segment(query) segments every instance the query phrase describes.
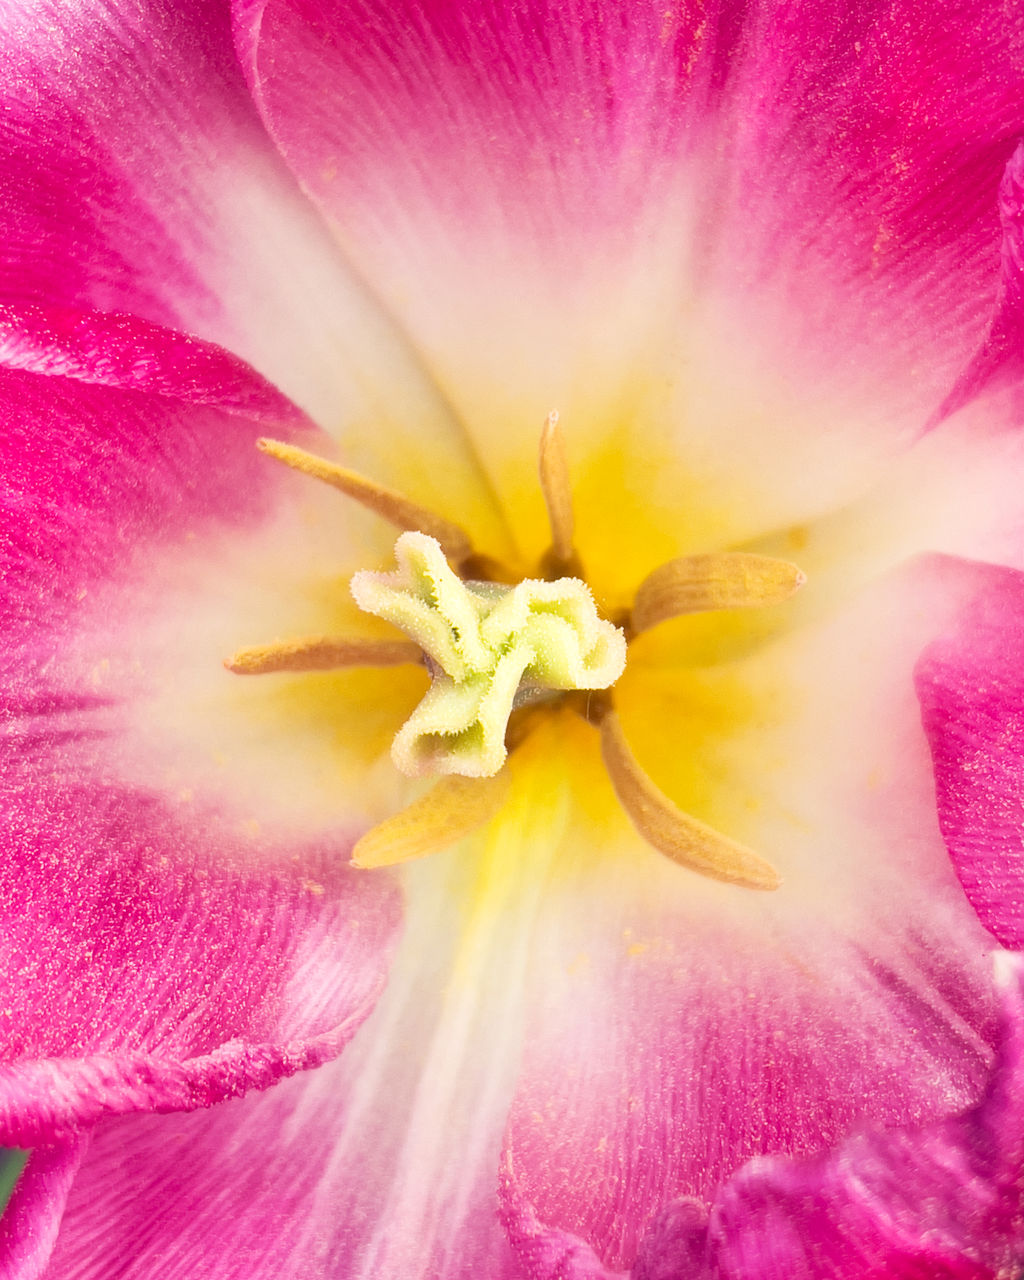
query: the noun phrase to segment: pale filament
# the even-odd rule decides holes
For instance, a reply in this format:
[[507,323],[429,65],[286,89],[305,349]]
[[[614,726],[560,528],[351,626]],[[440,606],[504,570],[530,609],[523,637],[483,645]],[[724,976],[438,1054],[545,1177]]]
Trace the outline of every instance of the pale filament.
[[263,674],[281,672],[321,671],[353,666],[389,666],[422,662],[420,647],[410,641],[395,640],[355,639],[326,636],[309,636],[241,649],[224,662],[227,669],[237,674]]
[[711,878],[754,889],[771,890],[779,887],[782,879],[773,865],[749,849],[678,809],[656,786],[637,761],[625,737],[618,715],[609,705],[600,718],[601,749],[606,769],[620,803],[641,836],[652,846],[678,864]]
[[367,831],[354,846],[350,861],[353,866],[366,869],[399,864],[439,852],[453,845],[496,816],[507,796],[509,785],[508,773],[504,771],[488,778],[467,778],[456,775],[445,776],[408,806]]
[[650,572],[637,590],[630,616],[632,634],[637,634],[673,617],[696,612],[766,606],[786,600],[804,584],[806,576],[796,565],[782,559],[739,552],[724,552],[681,557],[669,561]]
[[574,534],[574,518],[571,486],[566,449],[557,411],[552,410],[548,415],[541,433],[539,451],[539,480],[547,511],[552,538],[550,555],[553,562],[553,570],[558,576],[576,566],[578,561],[573,542]]
[[328,484],[356,501],[399,529],[427,533],[438,541],[450,559],[458,563],[472,555],[472,545],[468,534],[458,525],[416,503],[402,494],[379,484],[359,474],[284,442],[263,438],[256,443],[261,450],[292,468]]

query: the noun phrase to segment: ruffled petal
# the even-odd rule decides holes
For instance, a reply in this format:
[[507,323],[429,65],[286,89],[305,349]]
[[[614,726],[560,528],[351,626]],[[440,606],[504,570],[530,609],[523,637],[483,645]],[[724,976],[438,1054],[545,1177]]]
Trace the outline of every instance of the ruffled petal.
[[519,977],[530,939],[516,932],[523,916],[468,921],[458,891],[479,872],[471,860],[439,855],[410,888],[406,928],[384,995],[355,1041],[338,1060],[267,1091],[189,1115],[121,1118],[97,1128],[72,1195],[49,1275],[54,1277],[182,1280],[200,1274],[213,1280],[307,1280],[311,1276],[343,1276],[348,1280],[474,1280],[520,1280],[521,1272],[494,1214],[495,1170],[520,1044]]
[[0,1143],[26,1147],[69,1138],[107,1114],[202,1107],[321,1063],[339,1052],[365,1017],[381,987],[397,918],[397,901],[387,881],[363,879],[341,865],[338,849],[264,850],[219,827],[214,814],[189,825],[153,797],[85,786],[55,787],[39,780],[40,767],[60,761],[7,762],[4,834],[5,852],[0,894],[3,923],[3,1061],[0,1065]]
[[988,569],[971,600],[944,637],[928,647],[915,674],[923,721],[932,752],[940,823],[949,852],[967,896],[983,922],[1005,947],[1024,947],[1024,634],[1024,576],[1015,571]]
[[1024,1110],[1021,1103],[1024,1072],[1024,968],[1017,957],[1004,960],[1001,1039],[987,1092],[977,1106],[959,1117],[921,1128],[861,1131],[818,1160],[803,1163],[776,1157],[754,1162],[721,1191],[712,1210],[709,1238],[712,1266],[701,1274],[725,1280],[868,1280],[883,1274],[893,1280],[990,1280],[1015,1274],[1024,1255],[1020,1172],[1024,1149]]
[[44,1274],[59,1229],[69,1190],[80,1164],[86,1141],[80,1140],[68,1144],[40,1148],[31,1154],[10,1201],[0,1218],[0,1276],[5,1280],[35,1280]]
[[[1014,1274],[1024,1250],[1019,1173],[1024,1139],[1021,1093],[1024,961],[1005,953],[996,959],[1002,1009],[997,1050],[980,1103],[961,1115],[922,1126],[859,1130],[816,1159],[800,1161],[784,1154],[752,1160],[711,1196],[711,1208],[692,1198],[672,1199],[654,1216],[628,1273],[632,1280],[834,1280],[988,1280]],[[531,1280],[615,1280],[627,1273],[606,1271],[580,1238],[542,1226],[510,1170],[502,1183],[505,1219]]]

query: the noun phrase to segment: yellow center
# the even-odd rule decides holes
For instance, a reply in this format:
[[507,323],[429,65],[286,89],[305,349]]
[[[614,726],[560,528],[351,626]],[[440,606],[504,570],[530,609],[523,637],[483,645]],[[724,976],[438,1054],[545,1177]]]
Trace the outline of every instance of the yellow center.
[[781,881],[773,866],[757,853],[684,812],[657,787],[637,761],[611,689],[626,663],[626,645],[679,615],[763,606],[785,600],[804,583],[804,576],[792,562],[737,551],[680,557],[659,566],[637,585],[629,606],[612,620],[598,616],[575,545],[571,477],[556,413],[551,413],[540,438],[539,476],[551,530],[551,543],[532,579],[519,579],[503,564],[475,550],[469,532],[399,493],[292,446],[265,440],[259,446],[278,460],[340,490],[404,531],[396,546],[397,572],[355,574],[351,589],[359,606],[394,625],[395,637],[373,641],[318,635],[241,650],[226,665],[240,675],[424,663],[434,677],[431,689],[395,738],[392,759],[407,775],[442,775],[432,788],[363,836],[353,849],[353,865],[374,867],[408,861],[444,848],[491,820],[506,801],[508,778],[504,761],[553,716],[576,715],[599,732],[602,761],[615,793],[636,830],[651,847],[677,863],[713,878],[757,889],[776,889]]

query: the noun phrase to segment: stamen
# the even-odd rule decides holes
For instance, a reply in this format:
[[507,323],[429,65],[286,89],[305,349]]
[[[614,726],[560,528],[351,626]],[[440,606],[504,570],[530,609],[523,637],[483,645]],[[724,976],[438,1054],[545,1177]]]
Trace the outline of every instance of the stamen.
[[642,837],[656,849],[677,863],[711,878],[755,889],[769,890],[778,888],[782,880],[774,866],[752,851],[678,809],[655,785],[636,760],[623,733],[617,713],[609,708],[600,720],[601,745],[604,762],[615,791],[627,814]]
[[608,621],[600,618],[588,587],[579,579],[565,578],[552,582],[526,578],[513,587],[462,581],[449,566],[437,541],[421,533],[404,533],[396,542],[397,571],[385,573],[362,571],[351,578],[352,595],[359,607],[393,624],[410,636],[426,655],[434,683],[394,740],[392,757],[397,767],[407,775],[442,774],[482,777],[496,774],[507,757],[505,734],[510,712],[524,701],[551,691],[607,688],[621,676],[626,656],[625,636]]
[[242,675],[327,670],[352,666],[389,666],[420,662],[423,654],[417,645],[405,640],[365,640],[323,636],[293,638],[282,642],[251,647],[240,650],[224,663],[228,670]]
[[550,558],[557,575],[575,569],[578,562],[573,543],[574,525],[571,486],[564,437],[559,425],[559,413],[553,409],[548,415],[540,436],[539,459],[539,477],[552,535]]
[[401,811],[377,825],[360,838],[352,850],[351,865],[361,868],[374,868],[402,863],[438,852],[456,843],[496,816],[508,793],[509,775],[502,773],[490,778],[443,777],[427,792]]
[[735,552],[688,556],[672,560],[656,568],[641,584],[637,591],[631,614],[631,625],[634,635],[672,617],[703,611],[763,606],[784,601],[795,593],[806,581],[806,575],[795,565],[787,561],[766,556]]
[[399,529],[421,531],[435,538],[451,559],[458,563],[472,554],[470,537],[460,526],[406,498],[403,494],[383,486],[359,474],[284,442],[263,438],[256,442],[261,450],[292,468],[326,483],[355,500]]

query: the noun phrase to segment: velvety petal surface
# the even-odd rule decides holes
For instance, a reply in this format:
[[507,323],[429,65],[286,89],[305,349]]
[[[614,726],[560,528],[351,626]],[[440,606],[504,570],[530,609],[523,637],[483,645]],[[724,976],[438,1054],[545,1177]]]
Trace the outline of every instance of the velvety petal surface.
[[[419,971],[414,979],[406,967],[352,1046],[337,1061],[240,1100],[189,1115],[128,1117],[97,1129],[77,1179],[47,1277],[185,1280],[198,1274],[221,1280],[323,1280],[337,1276],[488,1276],[490,1280],[520,1280],[521,1274],[494,1216],[494,1179],[503,1089],[491,1100],[498,1081],[465,1073],[465,1045],[457,1035],[451,996],[442,1029],[429,1027],[443,1000],[436,937],[428,951],[406,957]],[[499,1018],[483,1019],[477,1010],[471,1025],[509,1041]],[[492,1069],[508,1073],[493,1043],[489,1051]],[[435,923],[447,921],[443,902],[431,900]],[[413,923],[417,944],[425,936]]]
[[[407,342],[348,266],[287,171],[264,131],[238,67],[230,32],[229,6],[222,3],[96,0],[71,5],[49,0],[9,0],[0,31],[0,241],[0,297],[10,302],[133,314],[217,341],[256,365],[336,435],[347,434],[350,462],[377,467],[380,478],[409,484],[409,463],[380,446],[381,432],[393,442],[423,431],[446,460],[430,491],[471,492],[477,469],[445,407]],[[420,454],[411,472],[425,470]]]
[[[97,1129],[73,1192],[50,1274],[55,1277],[187,1277],[305,1280],[332,1277],[487,1277],[509,1280],[522,1275],[495,1216],[495,1178],[503,1126],[518,1064],[522,1033],[522,975],[532,942],[529,926],[541,885],[522,883],[526,898],[514,914],[489,910],[478,848],[425,863],[408,883],[406,926],[386,992],[356,1039],[340,1060],[261,1093],[191,1116],[127,1118]],[[512,873],[520,829],[505,828],[488,851]],[[525,832],[537,830],[538,819],[524,804]]]
[[[255,533],[281,506],[280,476],[261,464],[254,440],[268,427],[291,433],[303,415],[252,370],[220,349],[135,318],[7,308],[0,387],[2,489],[0,499],[5,659],[0,679],[4,734],[0,756],[0,958],[3,1056],[0,1062],[0,1144],[36,1148],[5,1218],[1,1274],[33,1276],[52,1244],[82,1135],[105,1116],[156,1110],[189,1110],[260,1088],[336,1056],[368,1013],[381,989],[398,921],[398,898],[386,878],[362,879],[344,865],[354,833],[342,823],[317,840],[278,841],[218,804],[191,803],[163,777],[136,786],[118,765],[118,737],[109,730],[129,689],[103,686],[104,666],[83,664],[83,638],[114,591],[120,606],[104,625],[112,656],[169,583],[158,571],[170,559],[186,576],[223,541]],[[203,659],[218,669],[222,653]]]
[[923,642],[943,629],[979,583],[973,566],[937,560],[898,571],[854,594],[846,608],[733,659],[669,676],[640,653],[617,690],[625,732],[658,784],[683,807],[771,859],[784,878],[776,894],[756,894],[702,880],[632,843],[624,822],[598,809],[598,784],[591,782],[594,830],[589,859],[577,848],[573,874],[548,889],[549,924],[535,943],[537,1001],[529,1005],[525,1059],[506,1135],[505,1213],[514,1246],[537,1280],[561,1275],[559,1258],[575,1249],[580,1278],[635,1266],[643,1236],[668,1200],[691,1196],[704,1203],[748,1158],[769,1151],[816,1153],[868,1118],[890,1126],[947,1116],[977,1100],[986,1075],[992,1034],[988,936],[976,925],[952,873],[937,825],[928,746],[919,722],[911,675]]
[[1024,676],[1024,578],[1019,572],[990,568],[976,593],[945,635],[925,650],[916,674],[923,721],[933,756],[940,823],[949,852],[968,897],[982,921],[1005,947],[1024,947],[1024,894],[1020,888],[1024,868],[1024,802]]
[[779,1158],[754,1162],[720,1192],[712,1212],[709,1237],[712,1266],[701,1273],[729,1280],[755,1276],[759,1280],[863,1280],[883,1275],[894,1280],[983,1280],[1016,1274],[1024,1257],[1020,1173],[1024,1149],[1024,1117],[1021,1105],[1021,1074],[1024,1061],[1024,1009],[1021,962],[1017,956],[1003,965],[1002,1036],[987,1091],[976,1107],[960,1116],[925,1128],[860,1132],[818,1161],[801,1163]]
[[0,1275],[5,1280],[34,1280],[45,1272],[61,1222],[68,1193],[80,1163],[83,1143],[79,1141],[52,1147],[43,1147],[33,1153],[0,1220]]
[[[17,842],[4,859],[4,1061],[0,1071],[0,1134],[7,1145],[29,1147],[71,1135],[106,1114],[201,1107],[322,1062],[338,1052],[365,1016],[381,988],[397,906],[385,880],[371,885],[339,867],[339,849],[286,851],[251,868],[258,852],[208,821],[205,850],[195,830],[150,796],[119,795],[103,788],[68,788],[57,794],[50,788],[15,809],[10,792],[5,797],[8,830],[17,821]],[[11,781],[23,790],[31,784],[31,775],[15,769]]]
[[[254,444],[262,429],[293,430],[303,417],[289,401],[243,363],[222,350],[133,317],[7,306],[0,318],[3,327],[0,354],[3,490],[1,512],[4,566],[3,617],[11,629],[5,661],[13,662],[15,645],[24,633],[37,648],[53,640],[92,583],[124,574],[135,554],[156,540],[178,545],[220,525],[252,527],[270,511],[279,478],[259,463]],[[14,665],[9,678],[24,679]]]
[[[629,1273],[633,1280],[824,1280],[987,1280],[1016,1274],[1024,1251],[1020,1225],[1021,1108],[1020,1104],[1021,1034],[1024,1018],[1021,957],[1003,954],[997,957],[1001,1015],[996,1055],[980,1102],[962,1114],[927,1125],[886,1129],[862,1128],[822,1156],[802,1162],[780,1154],[755,1159],[717,1190],[710,1209],[690,1197],[671,1201],[655,1216]],[[527,1260],[529,1275],[567,1280],[609,1280],[627,1273],[607,1271],[580,1238],[545,1227],[522,1196],[511,1169],[502,1184],[509,1233]]]
[[750,5],[469,4],[237,0],[235,22],[240,56],[269,129],[298,177],[416,342],[464,422],[505,504],[529,518],[520,536],[531,553],[542,536],[538,498],[522,485],[522,460],[550,406],[558,406],[578,464],[580,523],[607,530],[608,476],[621,477],[622,518],[605,550],[630,563],[655,526],[664,552],[731,541],[834,507],[873,481],[885,456],[909,442],[932,417],[988,330],[1000,272],[997,189],[1020,127],[1020,22],[1006,20],[1001,6],[948,4],[919,13],[916,5]]

